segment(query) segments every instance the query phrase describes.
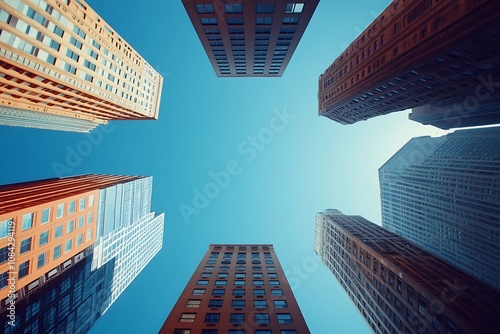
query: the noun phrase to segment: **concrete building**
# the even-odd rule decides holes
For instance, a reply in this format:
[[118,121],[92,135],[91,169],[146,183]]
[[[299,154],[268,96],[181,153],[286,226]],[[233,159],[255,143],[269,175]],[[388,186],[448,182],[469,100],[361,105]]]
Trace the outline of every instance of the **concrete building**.
[[137,52],[82,0],[71,1],[67,0],[6,0],[0,2],[0,105],[0,125],[19,126],[66,131],[88,132],[100,124],[105,124],[110,120],[134,120],[157,119],[163,79]]
[[303,0],[299,3],[291,2],[287,0],[244,0],[240,1],[182,0],[184,6],[199,38],[217,75],[221,77],[247,76],[252,77],[278,77],[282,76],[320,0]]
[[500,290],[500,238],[500,127],[460,130],[441,137],[425,137],[413,138],[405,145],[379,169],[382,211],[382,223],[385,228],[411,241],[430,252]]
[[[72,177],[52,179],[0,186],[0,312],[6,312],[12,300],[17,305],[22,302],[29,309],[34,297],[47,290],[45,286],[84,258],[88,256],[89,276],[98,271],[108,272],[109,262],[113,268],[109,273],[106,296],[100,296],[100,302],[91,304],[93,309],[79,312],[91,312],[99,316],[103,314],[160,250],[162,246],[164,214],[156,215],[151,211],[152,178],[134,176],[83,175]],[[16,333],[32,325],[32,313],[22,313],[22,308],[16,310]],[[68,326],[74,322],[72,317],[68,322]],[[51,321],[43,326],[55,325]],[[139,247],[147,243],[147,248]],[[39,306],[46,305],[42,301]]]
[[342,124],[351,124],[374,117],[415,107],[410,118],[425,124],[431,124],[444,129],[476,125],[495,124],[500,122],[498,110],[500,95],[497,82],[499,74],[497,70],[500,63],[498,38],[500,34],[500,2],[493,0],[478,1],[460,0],[394,0],[337,58],[319,78],[318,97],[318,113]]
[[158,333],[165,334],[192,334],[196,333],[209,334],[219,333],[236,334],[267,334],[271,333],[282,334],[306,334],[310,333],[279,262],[272,245],[218,245],[211,245]]
[[461,334],[490,333],[497,333],[500,323],[497,313],[500,292],[424,250],[407,240],[359,216],[344,215],[339,210],[327,210],[316,215],[316,238],[314,248],[324,263],[332,272],[370,326],[374,333],[426,333],[430,334],[445,333]]

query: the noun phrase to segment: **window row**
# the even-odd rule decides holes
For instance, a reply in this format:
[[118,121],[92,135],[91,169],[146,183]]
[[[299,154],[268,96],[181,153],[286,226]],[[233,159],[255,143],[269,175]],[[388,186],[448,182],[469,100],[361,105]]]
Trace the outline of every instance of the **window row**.
[[[254,11],[258,14],[273,14],[275,9],[275,5],[267,3],[257,3]],[[289,14],[292,13],[297,14],[303,12],[304,3],[288,3],[285,9],[285,13]],[[224,4],[224,10],[226,14],[243,13],[243,4]],[[195,5],[197,13],[202,14],[206,14],[215,13],[215,9],[213,4],[197,4]]]
[[[261,330],[263,329],[252,331],[251,333],[242,329],[234,329],[222,332],[218,332],[218,330],[216,329],[202,329],[201,334],[255,334],[278,334],[278,331],[266,330]],[[189,329],[175,329],[173,333],[174,334],[191,334],[191,330]],[[296,334],[298,333],[294,330],[281,330],[280,329],[279,334]]]
[[[212,290],[212,296],[217,297],[221,297],[225,295],[226,289],[218,289],[218,288]],[[236,297],[241,297],[245,296],[247,290],[243,289],[233,289],[233,296]],[[266,290],[264,289],[253,289],[253,296],[256,297],[264,297],[266,294]],[[196,288],[195,290],[194,288],[192,295],[204,295],[207,289],[203,288]],[[271,289],[271,295],[274,296],[283,296],[283,290],[281,289]]]
[[[200,299],[189,299],[186,304],[186,308],[199,308],[201,304],[202,300]],[[234,309],[241,309],[245,308],[245,300],[237,299],[232,301],[230,306]],[[254,300],[253,307],[257,309],[267,309],[268,307],[267,300]],[[219,308],[223,306],[223,300],[219,299],[213,299],[209,301],[208,308]],[[288,308],[286,300],[273,300],[274,308]]]
[[[270,313],[254,313],[253,319],[256,324],[270,324]],[[288,313],[279,313],[275,315],[279,324],[288,324],[293,323],[291,315]],[[240,324],[245,323],[245,313],[230,313],[230,323],[236,323]],[[220,319],[220,313],[205,313],[204,323],[219,323]],[[179,322],[194,322],[198,313],[182,313]]]
[[[216,280],[214,285],[221,286],[226,286],[227,284],[227,280]],[[235,280],[234,283],[235,286],[245,286],[246,284],[246,280]],[[262,280],[253,280],[252,282],[254,286],[260,286],[264,285],[264,281]],[[270,280],[268,285],[276,286],[280,286],[280,281],[278,280]],[[198,280],[196,285],[207,285],[209,284],[209,280]]]

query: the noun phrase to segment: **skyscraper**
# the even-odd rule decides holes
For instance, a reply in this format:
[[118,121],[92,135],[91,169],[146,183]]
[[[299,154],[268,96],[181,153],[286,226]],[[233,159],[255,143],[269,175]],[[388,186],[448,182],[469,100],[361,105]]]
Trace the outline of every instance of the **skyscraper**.
[[499,237],[500,233],[500,127],[462,130],[438,138],[428,137],[413,138],[379,169],[382,210],[382,223],[385,228],[409,240],[500,290],[500,241]]
[[183,0],[183,4],[218,77],[227,77],[242,76],[257,77],[282,76],[320,0],[304,0],[300,3],[290,2],[286,0],[243,0],[239,1]]
[[218,245],[211,245],[158,333],[165,334],[192,334],[196,333],[209,334],[267,334],[271,333],[286,334],[306,334],[310,333],[279,262],[272,245]]
[[0,78],[0,125],[6,125],[79,132],[88,132],[100,124],[106,124],[108,120],[157,119],[163,79],[143,58],[82,0],[35,0],[6,0],[0,2],[0,65],[2,74]]
[[342,124],[349,124],[397,111],[418,107],[412,114],[412,119],[443,128],[461,127],[473,125],[495,124],[500,122],[498,110],[499,92],[497,82],[498,73],[496,69],[500,63],[498,40],[500,33],[500,2],[493,0],[478,1],[458,0],[393,0],[389,6],[362,32],[319,78],[318,107],[319,114]]
[[[17,305],[25,305],[16,311],[16,327],[6,323],[5,329],[16,333],[27,328],[51,328],[57,325],[65,332],[71,332],[80,326],[90,328],[97,318],[90,323],[83,320],[81,314],[93,313],[96,318],[102,315],[159,251],[162,247],[164,215],[151,212],[152,177],[83,175],[57,179],[52,179],[0,186],[0,311],[7,312],[12,300]],[[44,294],[54,290],[44,286],[61,275],[85,258],[88,268],[82,276],[95,278],[79,290],[70,290],[66,296],[92,294],[96,288],[99,292],[103,287],[95,286],[105,274],[104,290],[99,295],[99,302],[83,301],[82,307],[71,297],[64,297],[73,300],[71,308],[59,299],[59,304],[51,297],[46,302]],[[59,313],[59,322],[43,320],[44,326],[32,317],[42,309],[52,308]],[[66,319],[74,311],[80,314],[77,319],[72,316]],[[70,284],[62,293],[77,287]],[[31,310],[34,302],[38,309]],[[139,247],[147,243],[147,248]],[[95,277],[95,271],[101,273]],[[11,239],[15,240],[14,246]]]
[[424,250],[407,240],[359,216],[344,215],[339,210],[327,210],[322,213],[318,213],[316,219],[316,231],[315,250],[325,264],[332,272],[375,333],[452,333],[456,334],[497,333],[500,323],[497,313],[497,308],[500,292]]

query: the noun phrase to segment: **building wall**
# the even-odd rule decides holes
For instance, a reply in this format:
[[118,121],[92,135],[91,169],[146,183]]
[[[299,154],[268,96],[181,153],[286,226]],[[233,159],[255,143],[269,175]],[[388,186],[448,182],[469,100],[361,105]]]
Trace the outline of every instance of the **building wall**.
[[323,262],[332,272],[374,332],[374,333],[495,333],[500,323],[496,313],[496,302],[500,296],[500,292],[422,249],[405,239],[359,216],[350,216],[328,210],[317,215],[321,243],[316,242],[316,249]]
[[[18,109],[38,112],[67,118],[67,122],[71,124],[71,119],[101,124],[113,119],[157,119],[163,78],[82,0],[75,1],[61,0],[34,1],[22,0],[7,0],[0,3],[0,65],[2,69],[0,79],[0,105],[15,114]],[[89,129],[59,124],[59,130],[86,131]],[[11,119],[1,117],[0,125],[20,125]]]
[[[319,78],[318,97],[319,115],[325,116],[342,124],[350,124],[381,115],[429,104],[434,104],[442,106],[460,104],[460,111],[469,108],[464,103],[464,97],[474,96],[480,77],[497,76],[498,54],[498,43],[495,42],[500,34],[499,2],[490,0],[477,1],[467,0],[418,0],[406,1],[394,0],[332,64]],[[452,126],[466,126],[450,120]]]
[[282,76],[284,71],[290,60],[320,0],[305,0],[300,3],[291,3],[286,0],[245,0],[241,1],[183,0],[183,4],[218,77],[237,76]]
[[[210,245],[207,252],[160,330],[161,334],[184,333],[209,333],[202,331],[212,329],[224,333],[238,334],[243,333],[270,333],[305,334],[310,333],[279,262],[272,245]],[[278,317],[292,317],[287,323],[279,324]],[[254,302],[268,304],[256,309]],[[275,305],[286,302],[287,308],[280,308]],[[220,291],[224,296],[213,295]],[[212,317],[217,317],[217,321],[211,322]],[[266,295],[259,296],[262,292]],[[256,322],[266,322],[261,324]]]
[[[98,189],[54,201],[6,213],[0,214],[0,226],[14,224],[14,236],[11,241],[10,235],[1,234],[0,248],[3,252],[7,252],[12,244],[15,249],[15,255],[12,262],[4,256],[0,265],[0,273],[4,278],[10,276],[10,272],[18,272],[15,276],[15,288],[25,293],[40,284],[39,279],[44,280],[51,276],[50,271],[93,244],[96,236],[97,205],[99,198]],[[3,279],[0,291],[0,301],[8,296],[10,288]],[[9,268],[15,262],[15,271]],[[27,286],[27,291],[22,290]],[[24,268],[27,264],[29,268]]]

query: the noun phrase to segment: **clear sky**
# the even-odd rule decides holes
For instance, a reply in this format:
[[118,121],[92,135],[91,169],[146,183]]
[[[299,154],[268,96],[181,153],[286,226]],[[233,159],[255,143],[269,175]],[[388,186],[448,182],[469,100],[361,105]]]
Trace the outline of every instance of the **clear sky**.
[[[380,224],[380,200],[377,169],[413,136],[440,135],[443,131],[408,120],[408,112],[395,113],[348,126],[341,125],[317,115],[317,78],[356,36],[389,4],[390,0],[321,1],[283,76],[279,78],[217,78],[180,0],[133,1],[129,0],[87,0],[89,4],[165,78],[159,120],[111,122],[105,129],[94,130],[90,153],[68,160],[68,153],[91,142],[89,135],[0,126],[0,183],[4,184],[52,177],[96,173],[153,176],[153,211],[166,213],[164,246],[160,252],[93,328],[92,333],[157,333],[210,243],[273,243],[310,329],[313,334],[343,333],[361,334],[372,332],[331,273],[322,265],[313,250],[316,212],[335,207],[347,214],[357,214]],[[214,175],[221,175],[220,171],[232,172],[216,188],[211,183]],[[211,194],[205,201],[194,195],[199,191]],[[255,143],[253,137],[260,135],[262,139]]]

